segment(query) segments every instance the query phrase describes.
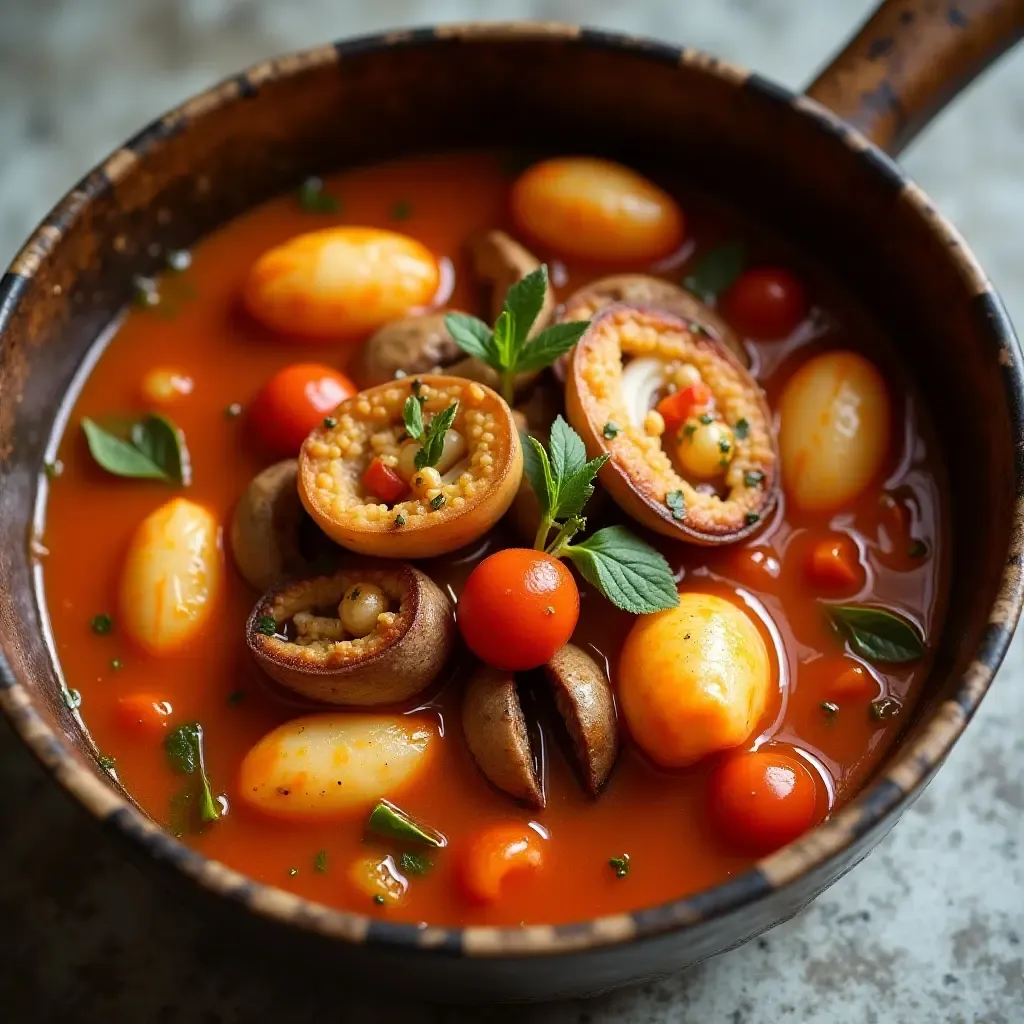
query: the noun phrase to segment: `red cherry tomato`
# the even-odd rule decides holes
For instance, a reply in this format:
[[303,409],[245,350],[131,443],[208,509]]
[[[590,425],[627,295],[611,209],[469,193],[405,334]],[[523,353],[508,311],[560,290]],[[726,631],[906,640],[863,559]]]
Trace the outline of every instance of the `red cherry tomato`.
[[473,653],[482,660],[498,668],[513,671],[532,669],[546,663],[571,637],[579,616],[579,593],[571,573],[559,560],[545,553],[528,549],[505,549],[488,557],[475,568],[466,583],[458,603],[457,618],[462,636]]
[[472,837],[462,860],[460,877],[466,896],[474,902],[483,904],[497,902],[507,875],[540,869],[544,858],[542,840],[531,828],[517,824],[502,824],[489,827]]
[[362,483],[367,494],[372,494],[385,503],[392,504],[409,492],[409,486],[393,468],[386,466],[379,456],[370,462],[362,478]]
[[809,769],[795,756],[776,750],[761,750],[732,756],[720,763],[708,778],[708,806],[713,822],[722,835],[737,848],[758,855],[767,854],[792,841],[814,824],[817,819],[815,782]]
[[357,392],[355,385],[343,374],[327,366],[316,364],[293,364],[279,371],[264,384],[250,408],[249,417],[259,441],[269,453],[283,457],[295,456],[309,433],[344,400]]
[[806,316],[808,305],[804,287],[794,275],[782,268],[757,268],[747,271],[739,277],[722,298],[722,309],[732,325],[745,335],[769,340],[787,337]]

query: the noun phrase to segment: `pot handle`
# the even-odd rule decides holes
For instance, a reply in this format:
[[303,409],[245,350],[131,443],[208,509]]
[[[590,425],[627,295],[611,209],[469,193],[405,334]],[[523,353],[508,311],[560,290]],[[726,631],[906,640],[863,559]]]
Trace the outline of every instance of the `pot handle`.
[[883,0],[857,33],[808,86],[807,94],[839,115],[884,150],[894,155],[901,151],[955,95],[1024,34],[1024,0]]

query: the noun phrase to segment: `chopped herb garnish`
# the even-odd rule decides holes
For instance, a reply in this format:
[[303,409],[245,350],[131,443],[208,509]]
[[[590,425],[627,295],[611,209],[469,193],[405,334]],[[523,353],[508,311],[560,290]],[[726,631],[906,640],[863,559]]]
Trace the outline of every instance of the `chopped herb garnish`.
[[683,433],[684,439],[691,440],[696,430],[696,424],[689,423],[684,426],[682,434]]
[[411,390],[414,395],[418,397],[422,388],[422,381],[418,378],[414,378],[410,385]]
[[447,838],[441,833],[417,822],[406,812],[388,800],[381,800],[370,814],[366,827],[368,831],[384,837],[441,848],[447,846]]
[[357,600],[361,593],[360,588],[357,586],[353,588],[349,598],[354,601]]
[[299,873],[299,869],[296,867],[292,867],[288,869],[288,873],[289,877],[296,877]]
[[628,875],[630,868],[630,856],[627,852],[621,855],[609,858],[609,864],[618,879],[623,879]]
[[392,220],[399,221],[408,220],[412,214],[412,204],[407,200],[403,199],[395,202],[390,211]]
[[336,418],[332,416],[326,416],[323,421],[324,428],[329,430],[333,429],[337,426],[338,422]]
[[300,206],[304,212],[315,214],[334,213],[340,211],[340,202],[338,198],[327,191],[322,180],[318,177],[310,177],[303,182],[298,191],[297,198]]
[[236,418],[242,414],[242,405],[236,401],[228,405],[225,409],[225,415],[230,419]]
[[152,413],[130,425],[126,438],[109,431],[89,418],[83,418],[81,422],[92,457],[103,469],[117,476],[139,479],[160,479],[188,486],[191,481],[190,458],[183,433],[172,421],[163,415]]
[[270,615],[263,615],[258,618],[255,625],[256,631],[266,636],[274,636],[277,632],[277,624],[275,618]]
[[99,765],[105,769],[110,770],[116,766],[116,758],[106,755],[100,754],[97,759]]
[[394,524],[396,527],[400,527],[404,526],[406,522],[406,517],[400,513],[395,516]]
[[831,722],[839,710],[839,705],[831,701],[822,701],[819,706],[824,713],[828,722]]
[[99,635],[106,635],[111,632],[113,625],[113,619],[108,613],[101,613],[94,616],[91,622],[91,628],[94,634]]
[[742,241],[734,241],[716,247],[702,254],[697,258],[693,271],[684,277],[683,284],[686,289],[706,301],[716,298],[730,287],[743,270],[746,262],[746,249]]
[[246,696],[246,692],[243,690],[237,690],[229,694],[227,700],[228,704],[233,706],[244,700]]
[[[569,557],[584,577],[615,605],[635,614],[648,613],[678,605],[678,595],[668,563],[656,550],[621,526],[606,527],[576,545],[571,543],[573,537],[585,528],[586,522],[581,513],[594,491],[594,478],[609,457],[607,453],[587,462],[584,441],[559,415],[552,425],[549,445],[547,449],[533,436],[523,435],[525,473],[540,503],[541,519],[534,547],[558,558]],[[554,539],[547,541],[552,529],[558,529]]]
[[743,440],[748,436],[749,430],[749,423],[745,418],[741,418],[734,424],[734,433],[737,439]]
[[439,494],[432,498],[429,503],[432,510],[439,510],[445,503],[446,498],[444,494]]
[[58,459],[44,464],[44,471],[47,478],[52,481],[63,474],[64,466],[61,460]]
[[882,608],[859,605],[830,605],[827,610],[835,627],[847,640],[854,653],[874,663],[905,663],[917,660],[923,655],[925,649],[923,640],[914,625],[901,616]]
[[384,905],[386,901],[384,896],[378,893],[373,896],[373,900],[374,904],[379,905]]
[[731,450],[731,443],[729,439],[725,437],[720,438],[718,443],[719,451],[724,454],[728,454]]
[[420,446],[415,455],[414,462],[415,468],[419,470],[437,465],[443,455],[445,435],[452,426],[458,410],[459,402],[454,402],[450,406],[432,416],[428,424],[424,424],[422,410],[424,399],[419,396],[417,392],[406,400],[403,410],[403,415],[406,431],[410,438],[420,442]]
[[746,487],[755,487],[760,486],[764,479],[765,475],[761,470],[749,470],[744,473],[744,483]]
[[402,873],[422,876],[428,873],[434,865],[430,858],[423,854],[408,852],[403,852],[400,858],[399,865]]
[[177,774],[193,776],[198,784],[187,791],[185,799],[191,809],[193,796],[198,800],[198,827],[218,820],[220,815],[205,768],[202,726],[197,721],[181,725],[168,734],[164,742],[165,751],[172,770]]
[[69,710],[76,710],[82,705],[82,696],[78,690],[69,688],[62,692],[62,698],[64,703]]
[[894,717],[899,714],[902,709],[902,704],[896,698],[885,696],[871,700],[869,707],[871,716],[874,720],[880,721]]
[[514,384],[517,374],[545,369],[573,347],[587,328],[589,321],[559,323],[546,328],[531,339],[530,334],[543,306],[548,287],[548,268],[542,265],[509,288],[501,311],[492,328],[478,318],[458,313],[448,314],[444,320],[454,342],[469,355],[480,359],[499,372],[502,397],[511,405],[514,397]]
[[699,423],[703,425],[707,425],[712,423],[714,421],[714,417],[709,413],[702,413],[699,418]]
[[675,490],[668,493],[665,499],[665,503],[672,513],[673,519],[679,521],[685,519],[686,509],[683,493],[681,490]]
[[620,431],[620,428],[612,421],[608,421],[604,426],[602,433],[605,439],[614,439]]
[[113,658],[110,663],[111,670],[117,671],[123,667],[123,662],[118,658]]
[[327,869],[327,851],[321,848],[317,853],[314,859],[314,870],[318,873],[325,873]]
[[928,553],[928,548],[925,542],[919,539],[914,539],[909,546],[908,551],[908,557],[915,559],[925,558]]
[[166,255],[166,264],[169,270],[176,273],[180,273],[188,269],[191,265],[192,260],[191,253],[187,250],[171,250]]
[[761,517],[759,513],[752,511],[748,511],[745,516],[745,521],[747,525],[752,525],[759,522]]

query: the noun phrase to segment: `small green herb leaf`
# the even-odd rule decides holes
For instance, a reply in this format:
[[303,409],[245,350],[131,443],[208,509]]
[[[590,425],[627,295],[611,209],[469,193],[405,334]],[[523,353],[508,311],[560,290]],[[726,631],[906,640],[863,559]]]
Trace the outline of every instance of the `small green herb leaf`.
[[621,526],[612,526],[599,531],[580,543],[567,548],[565,552],[585,578],[616,606],[635,614],[645,614],[673,607],[679,603],[675,582],[668,564],[656,550]]
[[321,848],[316,855],[314,861],[314,870],[318,873],[325,873],[327,869],[327,851]]
[[409,852],[405,852],[401,854],[399,865],[400,869],[404,874],[420,876],[426,875],[430,871],[433,866],[432,860],[424,854]]
[[97,758],[99,765],[105,769],[112,770],[116,765],[116,758],[106,755],[100,754]]
[[542,515],[547,514],[557,498],[557,489],[555,485],[551,464],[546,450],[539,440],[529,435],[520,435],[523,439],[524,463],[524,470],[541,507]]
[[411,439],[419,441],[423,440],[423,429],[422,402],[414,395],[410,395],[406,400],[403,409],[403,418],[406,432]]
[[741,418],[735,422],[733,430],[736,438],[742,440],[748,436],[749,430],[749,423],[745,418]]
[[604,426],[602,432],[603,438],[610,440],[615,438],[621,430],[613,421],[608,421]]
[[492,330],[487,324],[475,317],[458,313],[448,313],[445,318],[446,327],[457,346],[469,355],[480,359],[493,367],[498,361]]
[[220,814],[205,770],[202,726],[197,722],[183,724],[168,734],[164,742],[165,751],[172,770],[179,775],[198,776],[198,784],[196,794],[199,819],[204,824],[219,820]]
[[686,289],[706,301],[714,299],[729,288],[743,271],[746,261],[746,247],[742,241],[732,241],[709,250],[698,257],[692,272],[684,277],[683,284]]
[[513,369],[516,373],[538,371],[551,365],[559,358],[572,349],[589,326],[589,321],[573,321],[553,325],[542,331],[522,349]]
[[609,858],[609,864],[615,874],[616,878],[623,879],[628,875],[630,867],[630,857],[627,852],[621,855]]
[[373,809],[367,822],[367,830],[382,837],[406,841],[443,849],[447,844],[447,838],[441,833],[419,823],[406,812],[388,800],[381,800]]
[[162,479],[188,485],[191,476],[190,461],[183,434],[168,418],[158,415],[149,415],[129,428],[129,439],[125,439],[105,429],[89,418],[83,418],[82,425],[91,455],[101,467],[114,475],[138,479]]
[[94,616],[91,622],[91,628],[94,634],[99,635],[106,635],[110,633],[113,627],[113,619],[108,613],[101,613]]
[[846,638],[854,652],[869,661],[874,662],[899,664],[917,660],[925,653],[925,645],[916,628],[904,617],[882,608],[856,605],[830,605],[827,609],[834,625]]
[[548,285],[548,273],[547,266],[543,264],[509,287],[502,310],[509,313],[515,326],[514,337],[514,344],[520,348],[526,344],[529,332],[542,308]]
[[277,624],[275,618],[270,615],[263,615],[258,618],[255,625],[256,631],[266,636],[272,636],[276,635],[277,629]]
[[382,894],[378,893],[373,896],[373,903],[379,906],[386,904],[386,899]]
[[685,519],[686,509],[683,493],[680,489],[667,493],[665,503],[671,512],[674,520],[680,521]]
[[64,468],[63,462],[56,458],[55,461],[44,463],[44,471],[48,480],[53,481],[62,475]]
[[62,691],[63,702],[69,710],[76,710],[82,705],[82,697],[80,693],[77,689],[68,688]]
[[747,487],[756,487],[760,486],[764,479],[764,473],[759,470],[752,470],[744,472],[744,485]]
[[450,406],[432,416],[423,434],[422,446],[416,453],[414,461],[416,469],[423,469],[429,466],[435,466],[441,459],[444,449],[444,439],[447,432],[451,428],[457,413],[459,403],[456,401]]
[[298,203],[304,212],[316,214],[334,213],[340,211],[340,200],[325,189],[323,181],[318,177],[310,177],[305,180],[299,188],[297,195]]

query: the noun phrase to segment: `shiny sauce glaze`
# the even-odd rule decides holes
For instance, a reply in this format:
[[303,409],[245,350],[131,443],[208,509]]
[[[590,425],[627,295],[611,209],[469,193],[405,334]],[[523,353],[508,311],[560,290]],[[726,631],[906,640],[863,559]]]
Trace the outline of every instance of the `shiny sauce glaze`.
[[[308,361],[344,368],[358,345],[307,341],[266,329],[242,308],[239,295],[258,255],[302,232],[345,223],[384,227],[412,236],[442,259],[436,303],[490,318],[463,256],[467,237],[498,226],[511,231],[507,161],[491,153],[408,160],[346,172],[324,182],[340,208],[312,213],[286,194],[224,226],[196,247],[187,268],[162,277],[160,305],[133,309],[113,333],[77,396],[48,489],[43,566],[45,594],[61,669],[100,755],[142,809],[165,826],[183,778],[171,771],[160,737],[126,729],[120,697],[142,693],[171,706],[167,723],[202,722],[206,771],[226,813],[206,829],[182,837],[190,846],[257,879],[323,903],[392,919],[435,924],[503,924],[565,922],[644,907],[709,887],[746,870],[756,858],[715,829],[709,804],[709,778],[721,756],[676,771],[659,768],[627,738],[605,790],[594,800],[578,784],[562,733],[541,688],[521,683],[528,718],[544,723],[538,740],[548,804],[542,811],[519,806],[492,788],[475,766],[460,733],[460,699],[473,660],[461,653],[428,689],[401,708],[433,722],[441,733],[426,770],[394,798],[403,809],[447,835],[449,848],[431,853],[430,872],[410,876],[402,899],[382,904],[352,880],[351,864],[368,855],[398,855],[403,848],[363,835],[366,807],[342,820],[298,825],[262,815],[238,798],[239,768],[248,750],[275,726],[317,708],[271,682],[251,660],[242,632],[256,597],[227,562],[223,596],[201,634],[171,656],[148,653],[126,637],[118,611],[118,587],[126,550],[140,521],[178,492],[205,508],[224,526],[251,477],[272,460],[255,441],[248,408],[265,381],[285,364]],[[884,465],[862,492],[836,512],[797,511],[784,496],[756,534],[738,544],[714,548],[689,545],[634,528],[665,556],[680,587],[719,594],[747,609],[766,642],[772,662],[771,700],[746,748],[782,748],[803,761],[815,781],[815,820],[822,819],[857,793],[895,741],[923,684],[944,610],[948,554],[946,505],[941,460],[922,400],[883,333],[845,291],[796,252],[717,201],[669,181],[686,219],[683,247],[654,266],[619,261],[598,265],[532,244],[533,252],[548,263],[559,300],[600,275],[623,271],[651,272],[679,284],[701,254],[740,238],[748,264],[785,266],[803,281],[809,312],[788,336],[776,341],[743,340],[754,374],[774,411],[792,374],[817,353],[848,348],[871,359],[889,386],[893,427]],[[180,493],[161,481],[118,479],[95,465],[78,425],[82,418],[146,412],[139,384],[154,367],[172,367],[193,386],[168,412],[188,440],[193,482]],[[484,905],[465,899],[458,879],[461,849],[484,825],[527,822],[544,845],[543,868],[507,878],[501,899]],[[869,663],[830,624],[822,599],[892,608],[914,625],[925,640],[926,654],[906,664]],[[579,578],[581,607],[573,642],[596,656],[615,684],[620,648],[636,617],[616,609]],[[831,537],[855,544],[864,580],[836,598],[816,588],[806,572],[812,546]],[[517,542],[504,524],[453,555],[417,563],[455,600],[473,567],[489,552]],[[609,501],[600,522],[629,522]],[[624,878],[609,861],[629,854]]]

